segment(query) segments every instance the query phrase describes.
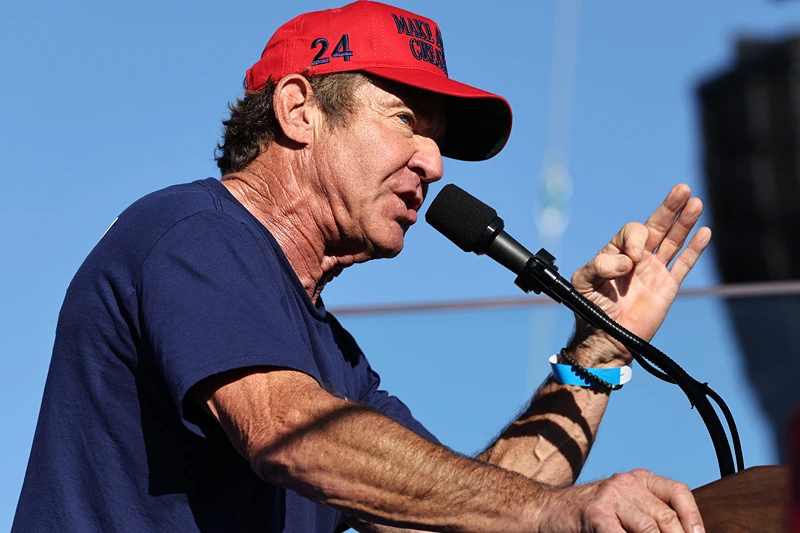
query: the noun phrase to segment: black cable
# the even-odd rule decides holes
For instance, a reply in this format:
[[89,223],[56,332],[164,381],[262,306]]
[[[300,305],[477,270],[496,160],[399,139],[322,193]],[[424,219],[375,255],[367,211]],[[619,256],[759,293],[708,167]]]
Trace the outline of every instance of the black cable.
[[644,357],[639,354],[635,352],[630,352],[634,358],[640,365],[645,370],[652,375],[663,381],[668,383],[675,384],[675,381],[666,374],[657,369],[650,364]]
[[[722,411],[728,425],[731,435],[737,467],[737,472],[745,469],[744,462],[739,433],[733,416],[727,405],[719,394],[714,391],[706,382],[701,385],[705,388],[706,394],[712,398]],[[675,381],[667,375],[659,371],[653,367],[641,356],[638,353],[632,352],[634,359],[647,371],[656,377],[668,383],[675,384]]]
[[726,419],[730,431],[737,463],[737,471],[741,471],[745,469],[744,462],[739,433],[732,414],[724,401],[719,394],[709,387],[707,383],[704,383],[707,394],[715,401],[722,411]]
[[[737,465],[737,472],[741,471],[745,469],[744,462],[739,433],[733,416],[727,405],[719,394],[714,391],[706,382],[701,385],[705,388],[705,393],[712,398],[722,411],[728,425],[730,433]],[[672,384],[676,384],[674,380],[667,375],[659,371],[653,367],[641,356],[638,353],[632,352],[634,359],[647,371],[656,377],[664,381]]]

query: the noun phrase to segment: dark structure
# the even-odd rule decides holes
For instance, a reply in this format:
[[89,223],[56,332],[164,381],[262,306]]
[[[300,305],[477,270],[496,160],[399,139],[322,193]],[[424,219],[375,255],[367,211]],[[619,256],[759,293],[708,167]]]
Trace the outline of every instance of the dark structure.
[[[704,166],[719,272],[724,283],[737,283],[800,279],[800,35],[775,42],[741,40],[737,46],[737,59],[732,68],[704,82],[698,90],[704,142]],[[800,296],[788,295],[729,299],[726,303],[732,319],[751,382],[772,425],[780,459],[787,460],[789,421],[800,400]]]

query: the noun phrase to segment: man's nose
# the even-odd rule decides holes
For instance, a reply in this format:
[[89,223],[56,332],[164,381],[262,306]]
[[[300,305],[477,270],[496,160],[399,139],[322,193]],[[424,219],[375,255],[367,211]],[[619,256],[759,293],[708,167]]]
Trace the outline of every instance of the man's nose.
[[423,183],[430,183],[440,180],[443,174],[443,165],[441,153],[438,145],[435,140],[430,137],[421,135],[417,135],[417,151],[409,162],[410,167],[419,175],[420,179]]

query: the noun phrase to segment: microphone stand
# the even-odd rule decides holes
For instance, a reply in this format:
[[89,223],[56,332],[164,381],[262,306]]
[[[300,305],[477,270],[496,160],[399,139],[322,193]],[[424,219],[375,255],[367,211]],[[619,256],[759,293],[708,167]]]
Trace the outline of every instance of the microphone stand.
[[[719,418],[708,398],[709,395],[721,408],[728,424],[736,453],[737,464],[740,471],[745,468],[738,433],[732,415],[722,399],[705,383],[701,383],[693,378],[673,360],[656,348],[610,319],[599,307],[574,290],[571,284],[557,272],[558,268],[554,263],[556,258],[543,248],[529,259],[515,281],[516,285],[526,292],[544,293],[558,303],[562,303],[589,323],[605,332],[626,347],[645,370],[665,381],[677,384],[688,397],[693,407],[696,407],[710,435],[717,457],[721,477],[735,473],[731,447]],[[662,370],[653,368],[650,363]]]

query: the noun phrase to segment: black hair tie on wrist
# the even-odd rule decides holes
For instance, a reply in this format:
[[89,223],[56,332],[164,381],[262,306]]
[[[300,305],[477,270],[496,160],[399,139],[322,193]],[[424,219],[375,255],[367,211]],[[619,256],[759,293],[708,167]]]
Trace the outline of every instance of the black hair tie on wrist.
[[566,348],[562,348],[560,354],[563,360],[570,365],[575,374],[582,378],[585,381],[597,386],[601,387],[610,391],[615,391],[621,389],[623,385],[622,384],[614,385],[590,372],[587,368],[577,363],[567,352]]

